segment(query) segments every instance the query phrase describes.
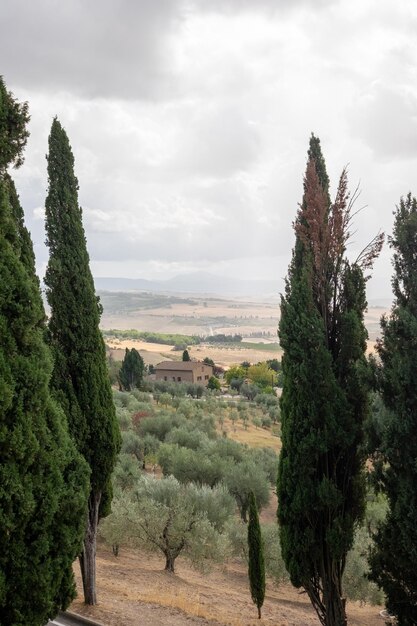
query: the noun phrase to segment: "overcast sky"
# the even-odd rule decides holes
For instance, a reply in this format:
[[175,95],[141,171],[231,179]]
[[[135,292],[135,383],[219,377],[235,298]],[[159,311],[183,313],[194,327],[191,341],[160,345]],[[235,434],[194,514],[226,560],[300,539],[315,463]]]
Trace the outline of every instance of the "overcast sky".
[[[0,0],[0,72],[17,98],[29,101],[31,122],[25,165],[14,175],[35,245],[39,271],[44,268],[48,254],[44,246],[43,211],[47,184],[45,155],[51,120],[56,114],[67,131],[75,157],[89,251],[94,275],[159,278],[199,270],[235,277],[276,279],[281,291],[294,239],[291,226],[301,195],[310,132],[319,136],[334,191],[342,168],[348,163],[351,189],[360,182],[362,192],[357,206],[367,205],[357,217],[351,251],[352,257],[380,229],[391,231],[392,213],[401,195],[417,191],[417,2],[408,0],[108,0]],[[390,253],[387,246],[369,284],[369,298],[390,297]]]

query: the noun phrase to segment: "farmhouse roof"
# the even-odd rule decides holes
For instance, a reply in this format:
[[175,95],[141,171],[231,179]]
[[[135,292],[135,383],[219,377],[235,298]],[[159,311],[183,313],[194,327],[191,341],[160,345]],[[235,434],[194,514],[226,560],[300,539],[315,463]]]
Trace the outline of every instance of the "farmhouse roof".
[[155,366],[155,369],[160,370],[185,371],[200,369],[203,366],[208,367],[212,367],[200,361],[164,361]]

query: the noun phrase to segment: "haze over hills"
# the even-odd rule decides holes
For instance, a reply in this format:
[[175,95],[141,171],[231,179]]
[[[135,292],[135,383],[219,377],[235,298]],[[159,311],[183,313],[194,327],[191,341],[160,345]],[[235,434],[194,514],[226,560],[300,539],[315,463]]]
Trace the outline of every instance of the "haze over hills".
[[[96,291],[120,292],[141,291],[156,293],[175,293],[215,295],[225,297],[245,297],[266,298],[266,301],[277,300],[284,289],[283,279],[272,280],[239,279],[202,272],[181,274],[166,280],[118,277],[94,277]],[[368,306],[386,309],[390,308],[392,304],[392,297],[368,297]]]
[[127,291],[142,290],[159,293],[164,292],[176,292],[206,294],[213,294],[227,296],[257,296],[278,297],[283,286],[282,281],[264,280],[238,279],[201,272],[183,274],[164,280],[151,280],[140,278],[133,279],[124,277],[116,278],[99,277],[94,279],[97,291]]

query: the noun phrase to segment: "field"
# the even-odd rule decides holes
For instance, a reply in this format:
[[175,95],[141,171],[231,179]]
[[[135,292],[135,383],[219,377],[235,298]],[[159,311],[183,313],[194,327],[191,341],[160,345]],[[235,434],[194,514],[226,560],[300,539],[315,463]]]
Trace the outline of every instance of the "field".
[[[220,345],[202,344],[191,347],[190,357],[201,360],[208,356],[217,364],[225,367],[244,361],[254,363],[274,358],[280,358],[281,352],[277,343],[277,329],[279,317],[279,298],[266,302],[255,300],[208,298],[198,296],[186,297],[181,295],[175,296],[137,292],[121,293],[101,292],[100,295],[104,310],[101,322],[101,329],[134,329],[143,331],[205,336],[216,334],[240,334],[243,338],[242,344]],[[125,347],[138,349],[147,364],[154,365],[165,359],[173,360],[181,358],[181,352],[175,351],[173,346],[126,339],[126,340],[106,338],[106,342],[114,351],[114,357],[118,360],[122,359]],[[379,320],[385,310],[378,307],[370,308],[366,316],[366,323],[369,335],[368,351],[373,351],[376,338],[379,332]]]

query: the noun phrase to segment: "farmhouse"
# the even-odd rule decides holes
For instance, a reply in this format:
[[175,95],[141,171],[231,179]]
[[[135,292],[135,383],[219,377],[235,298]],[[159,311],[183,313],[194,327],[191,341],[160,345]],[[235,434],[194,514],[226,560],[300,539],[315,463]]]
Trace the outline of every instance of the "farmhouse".
[[201,384],[207,386],[209,380],[213,373],[213,367],[202,362],[194,361],[164,361],[155,366],[156,380],[161,380],[174,382],[188,382]]

